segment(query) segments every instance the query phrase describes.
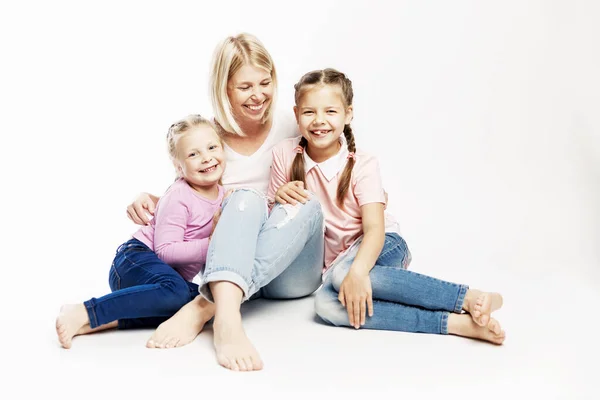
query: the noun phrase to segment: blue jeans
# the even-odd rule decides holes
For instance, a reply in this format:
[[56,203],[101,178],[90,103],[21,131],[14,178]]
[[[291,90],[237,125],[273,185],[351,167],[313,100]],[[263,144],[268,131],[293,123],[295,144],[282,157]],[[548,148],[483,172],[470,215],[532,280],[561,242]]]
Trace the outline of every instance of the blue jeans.
[[[384,246],[370,274],[373,302],[373,317],[367,316],[363,328],[371,329],[444,334],[448,334],[448,317],[450,312],[461,313],[468,286],[447,282],[406,270],[411,258],[406,242],[397,233],[386,233]],[[316,296],[315,303],[316,314],[323,320],[335,326],[350,326],[347,311],[338,300],[338,291],[354,260],[356,252],[352,252],[342,259],[338,260]]]
[[299,203],[295,206],[276,204],[269,214],[266,198],[260,193],[251,189],[238,189],[224,201],[221,215],[210,242],[205,270],[199,292],[210,301],[214,301],[208,283],[218,281],[227,281],[235,284],[243,290],[243,300],[259,297],[275,299],[287,299],[303,297],[312,294],[321,284],[324,253],[323,216],[320,204],[314,195],[304,204]]
[[184,305],[193,299],[198,293],[198,286],[191,282],[187,282],[178,272],[158,258],[154,252],[139,240],[132,238],[118,248],[109,273],[109,285],[113,292],[99,298],[92,298],[84,303],[88,313],[91,329],[117,320],[119,329],[125,329],[147,327],[155,327],[173,315]]

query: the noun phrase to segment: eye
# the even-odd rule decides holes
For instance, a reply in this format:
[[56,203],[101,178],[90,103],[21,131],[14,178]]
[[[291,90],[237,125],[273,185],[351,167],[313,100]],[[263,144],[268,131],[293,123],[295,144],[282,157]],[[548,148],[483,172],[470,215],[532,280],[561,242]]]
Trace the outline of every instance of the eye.
[[218,148],[218,146],[216,145],[211,145],[210,147],[209,145],[209,150],[214,150]]
[[335,114],[338,112],[335,110],[328,110],[327,113],[330,114]]
[[245,86],[243,87],[238,87],[239,90],[245,91],[251,88],[249,86]]
[[305,111],[301,114],[306,115],[312,115],[313,113],[313,111],[305,110],[307,111]]
[[189,153],[188,157],[194,157],[198,154],[196,152],[193,152]]
[[273,82],[269,81],[267,82],[260,83],[262,84],[260,85],[266,87],[268,86]]

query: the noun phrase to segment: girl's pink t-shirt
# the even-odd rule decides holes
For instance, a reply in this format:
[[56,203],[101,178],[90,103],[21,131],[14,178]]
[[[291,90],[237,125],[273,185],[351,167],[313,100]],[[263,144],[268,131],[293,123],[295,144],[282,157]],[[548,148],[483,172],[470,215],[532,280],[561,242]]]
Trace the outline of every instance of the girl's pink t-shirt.
[[214,200],[207,199],[191,188],[185,180],[180,178],[170,186],[164,195],[160,198],[155,211],[155,217],[151,220],[150,224],[139,229],[133,236],[145,244],[156,253],[159,258],[178,271],[183,278],[190,282],[204,268],[209,242],[208,238],[212,230],[214,213],[220,208],[224,193],[223,189],[220,185],[218,197]]
[[[317,196],[321,204],[325,220],[325,270],[331,266],[339,255],[343,254],[356,240],[362,236],[362,220],[360,207],[366,204],[377,202],[385,204],[385,196],[380,173],[379,164],[376,158],[360,150],[355,151],[355,163],[352,173],[350,186],[344,199],[344,209],[339,208],[337,204],[337,191],[338,181],[347,162],[348,151],[345,139],[340,136],[341,148],[337,155],[321,163],[316,163],[304,152],[304,156],[306,176],[306,188]],[[290,170],[296,154],[294,150],[299,145],[300,137],[284,140],[273,148],[273,160],[268,195],[269,199],[273,199],[278,188],[290,181]],[[390,215],[386,213],[386,231],[397,231],[397,224]]]

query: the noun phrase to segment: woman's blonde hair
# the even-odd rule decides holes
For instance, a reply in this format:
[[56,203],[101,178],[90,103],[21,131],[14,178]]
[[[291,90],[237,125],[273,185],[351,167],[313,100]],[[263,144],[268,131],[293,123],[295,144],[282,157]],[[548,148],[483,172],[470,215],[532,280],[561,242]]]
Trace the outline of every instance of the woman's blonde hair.
[[213,56],[210,80],[210,94],[216,121],[224,131],[242,136],[245,136],[233,115],[231,104],[227,92],[227,85],[232,76],[243,66],[247,64],[263,69],[271,75],[273,87],[273,95],[268,109],[265,113],[261,122],[264,123],[270,119],[275,101],[277,89],[277,79],[276,70],[272,58],[261,42],[254,35],[243,33],[236,36],[230,36],[223,40],[216,48]]

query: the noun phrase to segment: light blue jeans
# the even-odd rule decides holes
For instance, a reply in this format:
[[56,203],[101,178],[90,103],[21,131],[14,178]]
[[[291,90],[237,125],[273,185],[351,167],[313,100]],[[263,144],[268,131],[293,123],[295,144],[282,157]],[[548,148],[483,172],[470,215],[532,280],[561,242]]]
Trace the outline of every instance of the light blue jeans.
[[[443,334],[448,334],[448,317],[450,312],[461,313],[468,286],[444,281],[406,270],[411,258],[406,242],[397,233],[387,233],[382,251],[369,275],[372,283],[373,317],[366,316],[364,328],[372,329]],[[345,257],[337,261],[331,272],[327,277],[322,288],[316,293],[315,306],[317,315],[326,322],[336,326],[350,326],[347,311],[338,300],[338,291],[354,260],[356,252],[351,252]]]
[[296,206],[276,204],[269,213],[267,201],[263,194],[251,189],[238,189],[224,201],[221,215],[209,245],[206,264],[199,292],[210,301],[214,301],[208,283],[218,281],[227,281],[235,284],[243,290],[243,300],[260,297],[276,299],[285,299],[298,298],[310,295],[321,286],[324,252],[323,215],[320,204],[313,194],[305,204],[298,203]]

